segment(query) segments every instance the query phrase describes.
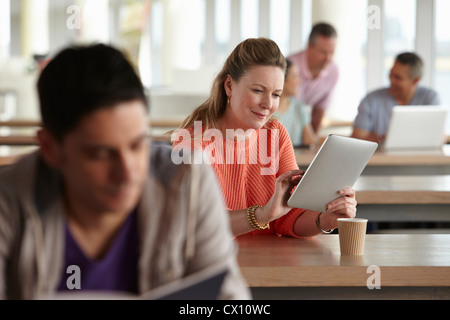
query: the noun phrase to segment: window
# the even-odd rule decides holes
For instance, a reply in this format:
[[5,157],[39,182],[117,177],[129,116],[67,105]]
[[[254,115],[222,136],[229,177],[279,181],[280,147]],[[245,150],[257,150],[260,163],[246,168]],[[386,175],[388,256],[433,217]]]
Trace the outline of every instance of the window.
[[216,46],[215,55],[216,53],[215,62],[218,63],[225,61],[225,60],[229,53],[229,48],[231,25],[231,5],[230,0],[215,0],[215,44]]
[[162,84],[162,59],[161,54],[163,39],[163,32],[162,32],[164,24],[163,5],[161,0],[154,0],[152,6],[150,13],[151,13],[151,25],[150,30],[151,34],[150,38],[152,49],[151,57],[152,61],[152,84],[156,86]]
[[[346,0],[337,4],[333,1],[294,0],[149,0],[151,4],[150,28],[147,32],[151,51],[148,55],[151,81],[146,81],[154,88],[179,86],[186,90],[194,90],[193,85],[209,90],[211,74],[215,73],[229,54],[239,42],[249,37],[268,36],[276,41],[283,53],[288,55],[305,47],[311,23],[318,18],[328,17],[338,24],[338,41],[335,59],[342,70],[336,91],[333,105],[328,114],[332,119],[353,120],[360,100],[368,90],[389,85],[388,74],[396,55],[404,51],[417,50],[416,43],[423,49],[426,42],[428,48],[423,56],[429,75],[425,83],[430,83],[440,95],[443,104],[450,105],[450,91],[447,87],[450,82],[450,22],[447,17],[450,7],[450,0],[366,0],[362,1]],[[120,44],[120,13],[123,6],[133,1],[140,2],[145,0],[110,0],[94,1],[49,0],[49,23],[50,53],[53,54],[63,46],[87,38],[109,39],[112,44]],[[22,55],[21,40],[23,31],[20,25],[24,2],[7,0],[0,0],[0,57],[16,58]],[[77,2],[81,9],[83,20],[81,31],[66,28],[68,16],[67,8]],[[377,5],[381,10],[381,28],[368,30],[367,22],[369,5]],[[450,135],[450,112],[447,130]],[[185,81],[193,78],[198,77],[199,81]],[[433,28],[421,28],[431,26],[435,17]],[[99,17],[104,23],[98,24]]]
[[[435,8],[436,12],[435,39],[435,63],[434,82],[436,91],[439,93],[442,104],[450,106],[450,92],[448,89],[450,82],[450,21],[448,18],[448,12],[450,12],[450,1],[446,0],[436,0],[436,4]],[[450,112],[447,118],[447,134],[450,135]]]
[[241,10],[242,14],[241,15],[241,35],[242,39],[258,37],[259,5],[259,0],[246,0],[241,2]]
[[290,18],[290,0],[271,0],[270,5],[270,38],[276,42],[280,48],[284,55],[289,55],[290,31]]
[[[368,11],[368,5],[367,1],[360,1],[352,2],[352,6],[341,7],[339,3],[328,9],[331,12],[335,12],[337,16],[348,17],[352,19],[346,19],[345,23],[336,24],[335,21],[330,19],[330,23],[336,27],[338,35],[335,54],[333,59],[339,67],[339,79],[333,94],[333,100],[329,108],[326,113],[327,117],[344,121],[353,121],[356,115],[358,106],[362,98],[366,92],[366,81],[365,77],[367,68],[366,59],[365,61],[368,33],[367,21]],[[341,134],[352,134],[347,131]]]
[[397,0],[393,1],[385,1],[384,10],[384,56],[383,65],[385,72],[384,84],[389,86],[389,79],[388,75],[394,61],[396,55],[402,52],[409,51],[414,51],[415,47],[416,13],[416,0]]
[[8,0],[4,1],[0,0],[0,63],[2,62],[2,58],[9,56],[9,49],[11,37],[10,24],[10,1]]

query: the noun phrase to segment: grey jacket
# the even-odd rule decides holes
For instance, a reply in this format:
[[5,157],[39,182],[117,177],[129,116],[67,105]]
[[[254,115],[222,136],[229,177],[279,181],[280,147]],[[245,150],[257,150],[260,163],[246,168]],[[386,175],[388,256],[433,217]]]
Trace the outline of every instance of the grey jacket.
[[[174,165],[171,159],[171,147],[154,145],[151,154],[149,175],[138,208],[140,255],[138,263],[138,283],[140,294],[209,267],[222,265],[229,269],[222,290],[220,299],[251,299],[250,292],[241,274],[236,260],[237,246],[232,237],[229,226],[229,219],[225,209],[221,192],[212,169],[206,165]],[[65,211],[60,186],[61,178],[58,172],[45,165],[37,151],[19,160],[14,164],[0,168],[0,299],[39,299],[54,294],[63,272]]]

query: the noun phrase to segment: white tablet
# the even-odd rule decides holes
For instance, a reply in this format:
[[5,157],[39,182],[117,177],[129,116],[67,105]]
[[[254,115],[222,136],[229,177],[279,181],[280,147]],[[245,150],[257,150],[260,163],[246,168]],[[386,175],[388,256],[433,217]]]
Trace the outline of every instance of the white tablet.
[[288,200],[288,204],[290,207],[307,209],[315,211],[326,211],[326,205],[330,202],[339,197],[338,191],[347,187],[353,187],[358,178],[362,172],[378,146],[377,143],[359,139],[332,134],[330,134],[326,139],[305,172],[303,176]]

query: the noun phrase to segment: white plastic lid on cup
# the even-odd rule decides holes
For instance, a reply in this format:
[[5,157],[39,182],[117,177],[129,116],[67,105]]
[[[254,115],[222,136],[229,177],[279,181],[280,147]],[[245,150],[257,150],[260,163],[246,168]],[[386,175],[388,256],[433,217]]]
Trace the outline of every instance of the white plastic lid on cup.
[[368,220],[369,219],[361,218],[338,218],[337,221],[347,221],[362,222],[367,222]]

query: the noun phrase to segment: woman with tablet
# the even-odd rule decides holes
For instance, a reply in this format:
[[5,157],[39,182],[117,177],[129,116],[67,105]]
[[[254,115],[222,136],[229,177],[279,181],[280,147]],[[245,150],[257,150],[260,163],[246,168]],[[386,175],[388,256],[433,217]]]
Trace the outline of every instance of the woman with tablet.
[[337,218],[355,216],[356,210],[355,190],[351,188],[340,190],[337,199],[328,203],[326,215],[320,212],[288,207],[287,202],[290,193],[301,178],[303,173],[298,167],[291,141],[285,128],[276,120],[270,117],[278,108],[283,89],[286,61],[275,41],[265,38],[252,38],[243,41],[235,48],[226,61],[222,69],[213,82],[210,97],[187,117],[180,128],[172,133],[172,161],[192,161],[189,157],[179,157],[187,149],[204,149],[207,156],[193,161],[208,161],[216,171],[230,215],[232,230],[235,236],[251,232],[270,233],[295,237],[310,237],[322,232],[327,233],[337,227]]

